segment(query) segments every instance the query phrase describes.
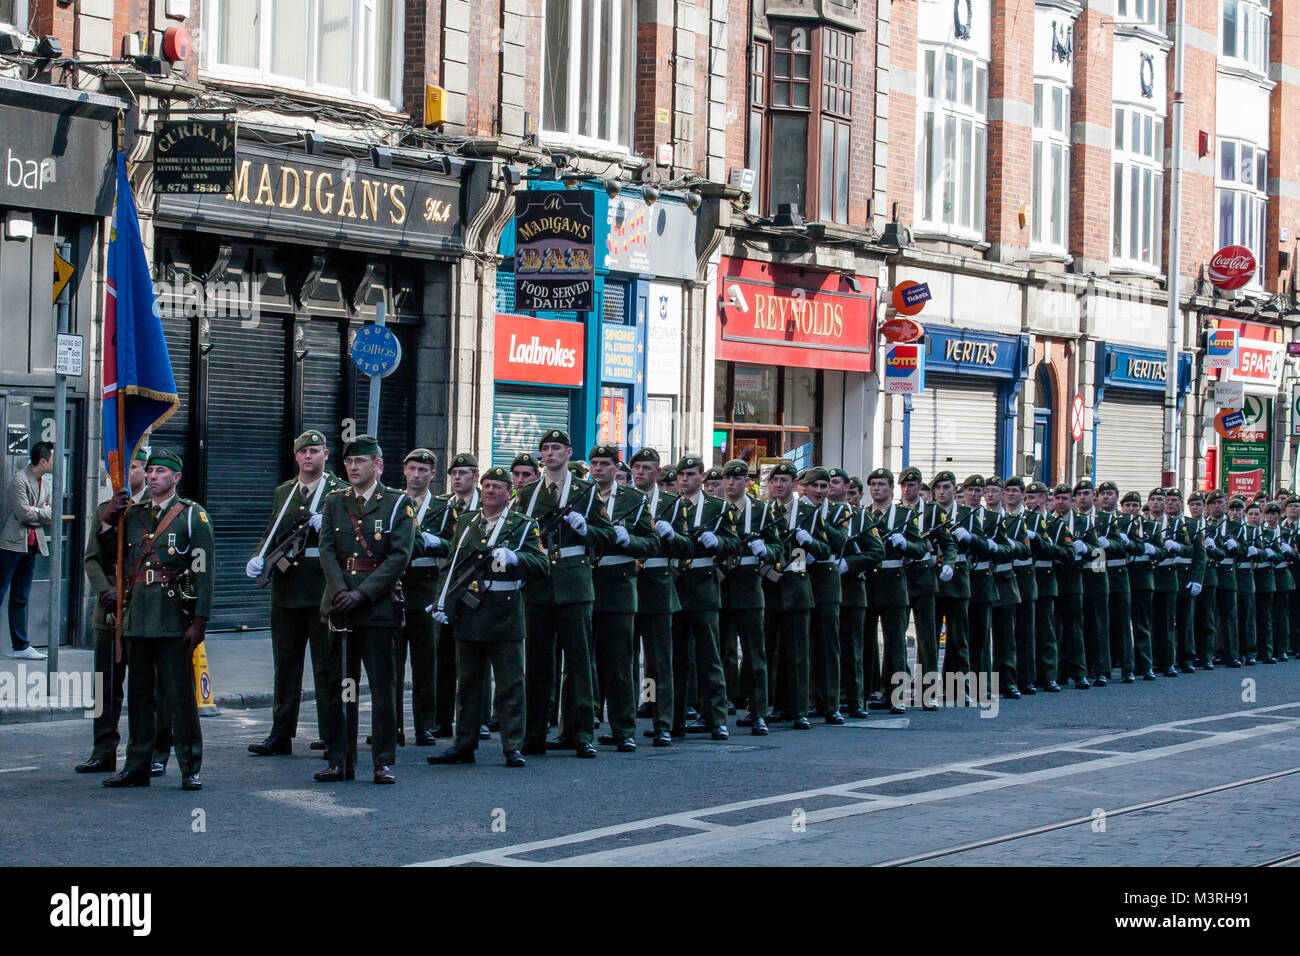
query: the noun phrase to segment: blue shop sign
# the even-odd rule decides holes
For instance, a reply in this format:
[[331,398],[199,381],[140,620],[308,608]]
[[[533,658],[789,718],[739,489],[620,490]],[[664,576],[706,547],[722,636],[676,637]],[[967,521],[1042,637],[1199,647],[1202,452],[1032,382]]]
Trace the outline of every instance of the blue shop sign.
[[635,384],[637,379],[637,349],[638,339],[636,326],[605,322],[602,325],[602,371],[601,378],[604,382]]
[[969,330],[943,328],[926,325],[927,354],[926,359],[926,373],[976,375],[1007,379],[1020,379],[1026,376],[1029,352],[1027,336],[1009,335]]
[[[1097,362],[1102,378],[1103,387],[1109,387],[1163,392],[1166,386],[1167,356],[1163,350],[1147,349],[1115,345],[1099,342],[1097,346]],[[1190,389],[1192,373],[1192,359],[1190,353],[1178,353],[1178,391],[1183,394]]]

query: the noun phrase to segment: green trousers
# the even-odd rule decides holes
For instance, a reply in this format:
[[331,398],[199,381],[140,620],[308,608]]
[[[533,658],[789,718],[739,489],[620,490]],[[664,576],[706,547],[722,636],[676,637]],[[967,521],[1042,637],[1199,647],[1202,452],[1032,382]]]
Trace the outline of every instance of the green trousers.
[[1242,659],[1256,659],[1257,643],[1256,596],[1253,591],[1243,591],[1239,589],[1237,593],[1237,607],[1238,635]]
[[1261,592],[1257,590],[1255,601],[1256,636],[1255,645],[1255,657],[1260,660],[1273,656],[1273,601],[1276,592]]
[[869,691],[865,681],[864,658],[865,607],[840,605],[840,638],[841,672],[846,710],[850,713],[864,708]]
[[1199,599],[1193,597],[1181,577],[1177,597],[1176,662],[1181,665],[1189,665],[1196,656],[1195,645],[1195,605]]
[[[325,678],[326,692],[322,695],[318,687],[318,714],[326,729],[326,753],[330,766],[356,767],[359,707],[351,700],[352,689],[359,688],[363,663],[371,697],[372,758],[375,766],[390,766],[395,762],[396,740],[396,704],[394,696],[394,649],[399,628],[391,626],[359,626],[346,634],[347,662],[343,660],[343,636],[341,632],[327,631],[327,664]],[[346,700],[343,681],[345,676],[352,681]]]
[[981,672],[992,673],[992,649],[991,645],[992,623],[992,607],[990,603],[972,601],[969,605],[968,617],[969,623],[969,650],[970,670],[976,673]]
[[1153,595],[1152,608],[1152,645],[1155,670],[1165,671],[1176,663],[1177,606],[1178,598],[1177,592],[1155,591]]
[[992,622],[993,664],[999,675],[1000,688],[1005,689],[1018,684],[1016,625],[1018,604],[994,606],[991,612]]
[[1201,594],[1195,598],[1194,622],[1195,626],[1195,657],[1203,662],[1207,662],[1212,659],[1217,642],[1217,618],[1218,614],[1217,587],[1204,587]]
[[159,735],[160,712],[167,715],[181,774],[199,774],[202,761],[202,739],[194,687],[193,656],[185,649],[182,638],[131,637],[123,639],[129,644],[129,660],[127,692],[128,720],[128,742],[125,771],[148,773],[154,761]]
[[1083,635],[1083,596],[1077,593],[1059,595],[1056,604],[1057,645],[1058,649],[1060,679],[1071,679],[1080,680],[1086,677],[1086,658]]
[[435,645],[434,692],[435,724],[440,727],[448,727],[452,725],[455,705],[457,677],[456,668],[456,643],[453,625],[438,625],[435,621],[434,625]]
[[769,672],[769,695],[777,709],[785,711],[791,718],[806,715],[809,709],[810,687],[810,666],[809,655],[811,610],[776,610],[769,606],[765,613],[765,634]]
[[[96,689],[96,713],[92,721],[93,744],[92,757],[116,761],[116,753],[121,739],[119,731],[120,717],[125,698],[126,676],[129,660],[129,641],[123,639],[123,661],[115,662],[115,640],[113,628],[94,628],[94,665],[99,683]],[[157,728],[153,762],[166,762],[173,745],[169,714],[164,706],[156,709]],[[157,691],[156,697],[161,700],[161,692]]]
[[613,736],[620,739],[635,737],[638,695],[635,680],[635,666],[633,662],[635,613],[609,613],[598,611],[593,614],[594,654],[598,677],[599,691],[607,705],[608,719]]
[[594,729],[594,690],[592,684],[592,603],[528,606],[525,691],[526,710],[525,743],[531,746],[545,746],[551,697],[557,684],[556,649],[563,651],[564,671],[561,694],[561,737],[573,741],[591,743]]
[[925,675],[934,673],[939,669],[938,650],[938,629],[936,621],[936,596],[933,594],[913,595],[910,601],[911,614],[916,634],[917,662],[920,681],[924,681]]
[[502,748],[506,754],[522,748],[525,731],[524,642],[517,640],[483,642],[460,640],[456,647],[456,661],[459,690],[457,695],[454,746],[457,750],[472,751],[478,748],[480,726],[487,722],[489,701],[485,689],[489,684],[489,675],[495,679],[495,712],[500,719]]
[[1037,633],[1036,626],[1038,599],[1023,600],[1016,607],[1015,628],[1016,660],[1020,687],[1033,687],[1038,681],[1036,663],[1036,647]]
[[1134,662],[1133,612],[1130,591],[1124,590],[1111,590],[1109,596],[1108,613],[1108,634],[1111,666],[1119,662],[1122,676],[1134,673]]
[[906,655],[906,633],[909,609],[905,607],[868,608],[865,615],[865,640],[869,648],[874,642],[878,627],[882,637],[881,671],[879,688],[884,695],[886,700],[890,700],[896,688],[903,687],[908,691],[903,698],[911,698],[911,674]]
[[[319,684],[319,669],[324,658],[327,627],[321,618],[318,607],[288,608],[272,605],[270,623],[273,660],[273,713],[271,735],[287,739],[297,736],[302,692],[302,684],[306,652],[310,646],[314,683]],[[325,726],[318,720],[318,732],[323,740]]]
[[[691,666],[689,649],[693,648],[697,685],[699,697],[698,707],[701,718],[710,728],[726,727],[728,713],[725,676],[720,655],[718,633],[718,611],[684,610],[675,615],[673,627],[673,648],[674,682],[676,687],[688,687],[688,671]],[[673,730],[679,733],[684,732],[686,706],[676,707]],[[681,703],[691,703],[689,697]]]
[[673,615],[669,614],[643,612],[636,615],[635,626],[645,657],[645,685],[638,689],[637,700],[647,699],[652,705],[653,726],[656,733],[670,732],[674,722],[675,690],[673,669]]
[[436,724],[436,650],[435,621],[421,609],[413,609],[408,613],[405,625],[398,630],[395,650],[394,695],[396,706],[397,730],[403,730],[403,705],[406,665],[409,650],[412,678],[412,711],[414,732],[432,731]]
[[816,605],[812,613],[812,659],[810,673],[812,684],[812,707],[824,716],[839,712],[841,676],[840,626],[841,606],[837,603],[824,603]]
[[1109,680],[1112,670],[1109,631],[1109,595],[1094,595],[1083,597],[1083,615],[1086,664],[1089,677],[1105,676]]
[[1133,648],[1134,672],[1139,677],[1153,670],[1152,617],[1154,595],[1151,589],[1132,589],[1129,594]]
[[[730,648],[738,643],[740,648],[739,674],[738,683],[740,690],[739,696],[747,699],[750,713],[765,718],[768,711],[768,678],[767,655],[764,631],[764,610],[760,608],[731,609],[724,607],[719,614],[719,627],[725,644]],[[728,690],[732,700],[736,699],[733,689],[732,679],[728,676]]]
[[1056,625],[1056,610],[1057,598],[1054,594],[1037,599],[1034,618],[1035,630],[1035,649],[1034,672],[1037,686],[1043,687],[1058,679],[1058,647]]
[[938,595],[935,602],[937,626],[941,621],[946,631],[944,656],[942,668],[944,674],[953,673],[966,673],[970,672],[969,639],[969,599]]
[[1216,588],[1215,599],[1217,607],[1218,626],[1216,631],[1217,647],[1225,663],[1241,659],[1239,639],[1238,601],[1236,589]]

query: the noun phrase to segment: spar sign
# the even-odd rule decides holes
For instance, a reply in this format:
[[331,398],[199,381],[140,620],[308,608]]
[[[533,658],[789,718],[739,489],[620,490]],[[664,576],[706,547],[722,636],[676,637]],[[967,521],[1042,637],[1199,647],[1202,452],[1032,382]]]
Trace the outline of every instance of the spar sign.
[[921,394],[924,390],[924,346],[920,343],[894,343],[887,346],[885,356],[885,392],[895,394]]
[[1235,369],[1238,364],[1238,332],[1234,329],[1214,329],[1207,334],[1206,364],[1207,369]]

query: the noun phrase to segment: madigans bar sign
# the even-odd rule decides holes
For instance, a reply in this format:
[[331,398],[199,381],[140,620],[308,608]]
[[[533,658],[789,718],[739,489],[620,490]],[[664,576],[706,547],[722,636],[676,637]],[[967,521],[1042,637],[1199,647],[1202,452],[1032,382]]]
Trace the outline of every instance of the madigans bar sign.
[[277,149],[239,144],[236,151],[233,189],[223,195],[158,195],[157,213],[160,218],[187,223],[200,220],[205,227],[222,226],[257,237],[331,242],[368,248],[452,251],[461,250],[460,181],[424,170],[373,168],[369,161],[338,157],[304,158],[297,149]]

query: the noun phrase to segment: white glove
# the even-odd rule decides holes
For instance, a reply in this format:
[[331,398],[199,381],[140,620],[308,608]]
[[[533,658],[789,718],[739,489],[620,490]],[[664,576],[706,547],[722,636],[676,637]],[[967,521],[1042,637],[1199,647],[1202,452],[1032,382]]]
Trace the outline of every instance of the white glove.
[[1026,529],[1026,535],[1029,540],[1035,540],[1037,537],[1037,532],[1032,530]]
[[1087,553],[1089,549],[1087,544],[1084,541],[1078,540],[1073,541],[1073,548],[1076,553],[1080,555],[1083,555]]
[[1207,537],[1204,541],[1204,547],[1208,549],[1215,549],[1217,546],[1217,540],[1212,537]]
[[814,539],[806,530],[801,528],[796,531],[795,538],[798,543],[806,546],[811,544]]
[[627,529],[623,525],[615,526],[615,533],[618,544],[622,546],[628,545],[630,541],[630,535]]
[[1277,555],[1273,548],[1267,548],[1265,552],[1267,557],[1270,559],[1276,559]]
[[436,549],[442,546],[442,539],[431,532],[426,531],[422,531],[421,534],[424,546],[428,549]]
[[673,537],[675,533],[671,523],[661,519],[656,521],[654,526],[657,534],[663,539],[667,539]]
[[748,543],[749,548],[754,557],[761,559],[766,557],[767,553],[767,549],[765,543],[760,540],[755,540]]
[[1250,546],[1247,550],[1247,556],[1251,558],[1257,557],[1259,553],[1258,549],[1254,546]]
[[308,522],[312,528],[318,532],[321,530],[322,520],[322,513],[316,513],[311,516]]
[[1109,549],[1111,545],[1110,540],[1106,537],[1098,537],[1098,546],[1103,549]]
[[508,567],[512,567],[518,565],[518,556],[516,552],[506,547],[497,547],[492,553],[493,560],[502,564]]
[[1291,545],[1286,543],[1282,543],[1281,548],[1284,554],[1292,554],[1294,549]]
[[952,580],[954,573],[954,568],[950,565],[945,564],[941,569],[939,576],[939,581],[946,583]]
[[585,537],[587,533],[587,523],[584,517],[581,513],[574,511],[569,511],[563,518],[575,532],[581,536]]
[[846,560],[842,558],[839,558],[837,564],[840,575],[848,573],[848,564]]
[[959,526],[954,529],[953,535],[956,539],[962,542],[967,542],[971,540],[972,536],[968,529],[963,526]]
[[260,575],[264,568],[264,559],[260,556],[255,556],[248,561],[246,568],[246,575],[251,579],[255,579]]
[[1164,543],[1167,551],[1171,551],[1174,553],[1181,553],[1183,549],[1182,545],[1178,540],[1171,539]]
[[1197,582],[1189,582],[1188,587],[1193,597],[1198,597],[1202,590],[1202,585]]
[[1157,556],[1159,553],[1159,549],[1153,544],[1149,542],[1144,544],[1144,549],[1146,554],[1152,556]]
[[1118,536],[1121,542],[1126,546],[1130,544],[1131,542],[1129,535],[1123,532],[1119,532]]
[[432,612],[432,617],[434,621],[445,626],[449,623],[449,619],[443,610],[439,609],[434,609]]
[[902,533],[894,532],[889,536],[888,541],[901,549],[907,545],[907,539]]
[[1239,545],[1238,540],[1231,538],[1225,540],[1225,548],[1230,551],[1235,551],[1239,549]]
[[699,541],[704,547],[710,550],[717,550],[719,543],[717,536],[712,531],[705,531],[700,534]]

